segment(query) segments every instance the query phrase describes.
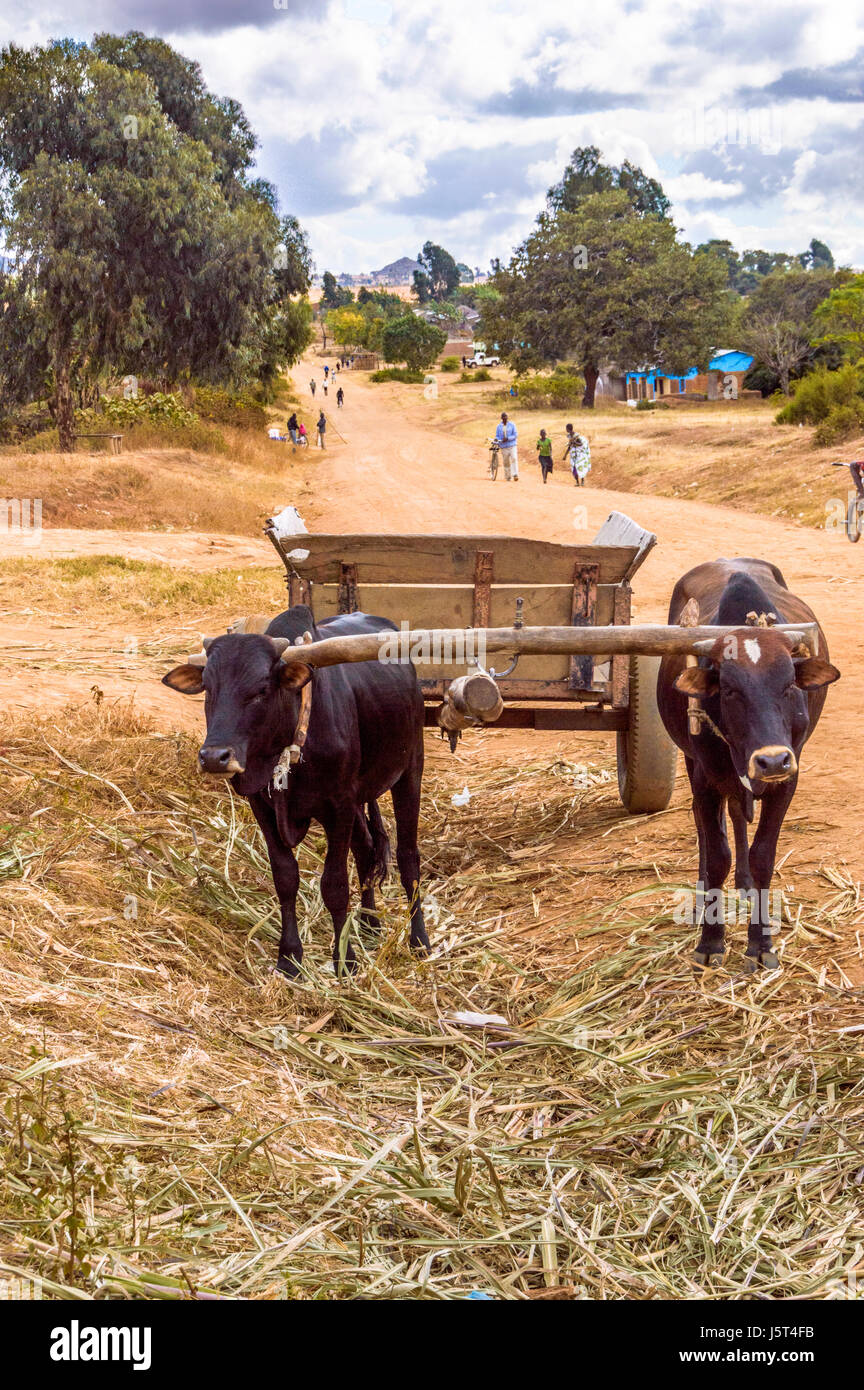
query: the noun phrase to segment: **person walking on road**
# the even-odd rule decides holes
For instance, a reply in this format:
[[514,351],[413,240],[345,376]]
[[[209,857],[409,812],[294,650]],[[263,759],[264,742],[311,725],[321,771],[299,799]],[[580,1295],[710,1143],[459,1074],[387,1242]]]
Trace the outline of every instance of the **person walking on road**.
[[591,468],[590,447],[586,437],[575,433],[572,424],[568,423],[566,427],[567,442],[563,458],[569,458],[570,467],[576,486],[584,487],[586,477]]
[[298,439],[298,422],[296,412],[294,412],[288,420],[287,425],[288,433],[292,443],[296,447]]
[[325,440],[326,430],[326,419],[322,408],[316,425],[317,435],[316,445],[323,450],[326,446]]
[[336,397],[337,403],[338,408],[342,408],[344,400],[344,392],[342,387],[340,386],[337,391]]
[[517,439],[517,432],[515,424],[509,418],[505,411],[501,416],[501,422],[496,429],[496,438],[499,443],[506,480],[519,481],[518,466]]
[[545,429],[541,429],[536,445],[539,465],[540,463],[543,485],[547,483],[548,476],[553,469],[552,447],[551,440],[547,435]]
[[328,386],[326,378],[323,384],[323,393],[326,398],[328,394]]
[[316,383],[314,378],[310,380],[309,386],[311,394],[314,399],[316,388]]

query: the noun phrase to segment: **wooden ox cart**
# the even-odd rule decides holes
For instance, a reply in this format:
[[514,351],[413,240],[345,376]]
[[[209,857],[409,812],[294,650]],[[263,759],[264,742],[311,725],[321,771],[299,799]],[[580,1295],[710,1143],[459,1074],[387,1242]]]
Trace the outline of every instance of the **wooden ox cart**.
[[[452,747],[461,728],[495,723],[498,727],[616,733],[619,794],[629,812],[655,812],[667,806],[674,786],[677,753],[660,720],[655,696],[659,657],[671,651],[697,652],[699,641],[714,641],[721,628],[631,626],[631,579],[657,541],[623,513],[613,512],[590,544],[571,545],[512,537],[452,535],[278,535],[272,523],[265,529],[286,567],[290,604],[308,604],[317,622],[332,615],[360,610],[389,619],[400,629],[399,651],[416,662],[426,705],[426,723],[450,734]],[[382,657],[378,634],[324,639],[302,649],[302,660],[320,665]],[[504,652],[504,670],[495,671],[487,655]],[[393,660],[393,633],[385,634]]]

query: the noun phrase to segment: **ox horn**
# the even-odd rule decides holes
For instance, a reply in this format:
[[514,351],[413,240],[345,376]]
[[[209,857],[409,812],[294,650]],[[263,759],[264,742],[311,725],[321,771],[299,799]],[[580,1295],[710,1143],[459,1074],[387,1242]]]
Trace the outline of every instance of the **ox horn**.
[[717,639],[703,639],[694,641],[693,646],[694,651],[699,655],[707,656],[711,654],[715,645]]
[[289,639],[282,637],[275,637],[271,636],[269,639],[276,650],[277,654],[281,657],[286,648],[292,644]]

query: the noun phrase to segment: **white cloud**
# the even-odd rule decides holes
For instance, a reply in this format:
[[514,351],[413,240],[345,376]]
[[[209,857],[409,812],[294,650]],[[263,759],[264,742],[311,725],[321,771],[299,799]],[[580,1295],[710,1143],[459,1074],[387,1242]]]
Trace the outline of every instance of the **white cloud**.
[[699,172],[679,175],[664,181],[664,190],[674,203],[706,202],[719,199],[723,200],[737,197],[745,190],[742,182],[727,183],[719,180],[711,179]]

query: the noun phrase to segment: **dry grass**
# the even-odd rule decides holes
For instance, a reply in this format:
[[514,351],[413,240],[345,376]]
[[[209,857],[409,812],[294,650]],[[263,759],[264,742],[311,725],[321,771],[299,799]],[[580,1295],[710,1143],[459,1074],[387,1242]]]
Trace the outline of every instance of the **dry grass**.
[[231,534],[260,532],[262,521],[283,499],[284,484],[294,475],[298,460],[312,451],[293,452],[291,446],[242,430],[220,425],[218,433],[225,447],[217,454],[182,447],[129,449],[120,456],[78,453],[71,455],[7,451],[2,458],[4,496],[43,498],[43,526],[183,531],[189,529]]
[[[433,916],[433,959],[413,961],[405,943],[405,910],[394,884],[386,888],[383,938],[362,944],[360,975],[339,983],[327,969],[329,931],[314,881],[322,845],[314,836],[302,852],[306,977],[294,986],[272,975],[277,930],[269,870],[248,813],[223,787],[194,781],[191,740],[159,733],[123,706],[100,705],[60,719],[8,723],[2,733],[5,832],[0,853],[0,997],[3,1001],[0,1270],[44,1279],[46,1293],[68,1298],[461,1298],[478,1289],[498,1298],[826,1298],[863,1267],[864,1069],[860,1043],[861,996],[845,983],[861,912],[857,887],[833,873],[821,908],[804,911],[785,936],[782,973],[748,982],[727,970],[696,983],[686,962],[689,932],[671,922],[668,883],[628,892],[627,876],[601,908],[542,896],[549,887],[548,840],[601,810],[609,792],[597,774],[574,783],[572,766],[482,759],[472,769],[473,802],[461,813],[449,805],[465,771],[459,763],[428,776],[421,833]],[[502,1015],[506,1022],[476,1028],[452,1017],[459,1011]]]
[[287,603],[283,574],[276,566],[239,569],[230,567],[198,571],[114,555],[86,555],[45,560],[32,555],[0,561],[0,610],[4,614],[25,612],[64,619],[85,616],[95,626],[111,627],[120,618],[135,617],[147,628],[163,628],[166,621],[179,621],[193,632],[210,623],[214,632],[224,629],[226,612],[266,611],[277,614]]

